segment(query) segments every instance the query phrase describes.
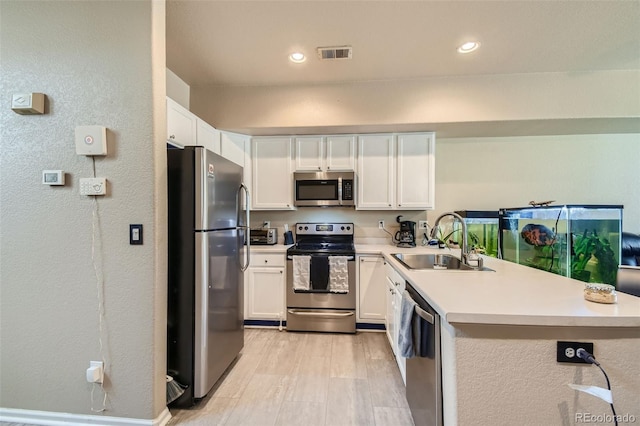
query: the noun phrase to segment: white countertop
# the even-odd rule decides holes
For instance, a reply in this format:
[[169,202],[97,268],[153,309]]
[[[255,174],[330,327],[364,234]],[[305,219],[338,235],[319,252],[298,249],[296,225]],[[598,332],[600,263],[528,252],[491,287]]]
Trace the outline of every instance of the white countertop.
[[250,247],[252,253],[275,253],[273,254],[281,253],[284,255],[286,251],[291,245],[276,244],[274,245],[256,245],[252,244]]
[[[497,324],[506,325],[611,327],[640,327],[640,298],[617,292],[617,304],[600,304],[585,300],[583,296],[584,283],[561,276],[510,262],[484,256],[484,266],[496,271],[461,271],[409,270],[391,255],[397,253],[445,253],[449,251],[426,247],[400,248],[389,245],[368,245],[356,244],[356,254],[381,254],[422,296],[449,323]],[[459,256],[459,250],[453,250],[454,254]]]

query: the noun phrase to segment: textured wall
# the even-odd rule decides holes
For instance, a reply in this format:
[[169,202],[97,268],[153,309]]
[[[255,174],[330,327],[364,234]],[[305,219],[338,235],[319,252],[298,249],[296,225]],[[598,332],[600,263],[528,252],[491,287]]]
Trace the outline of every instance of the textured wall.
[[[149,419],[157,417],[164,408],[164,383],[166,333],[166,242],[163,236],[166,225],[164,147],[159,142],[165,140],[164,4],[147,1],[123,2],[25,2],[1,1],[0,51],[2,63],[1,87],[0,228],[0,336],[0,407],[91,415],[91,386],[84,378],[90,360],[106,359],[106,388],[109,394],[105,415]],[[94,204],[92,198],[79,195],[79,178],[93,176],[92,159],[75,154],[74,130],[77,125],[102,125],[110,129],[109,154],[94,161],[96,174],[109,180],[108,194]],[[21,116],[9,110],[8,101],[13,93],[42,92],[47,95],[47,115]],[[67,185],[58,188],[40,184],[42,169],[64,169]],[[144,224],[144,246],[129,246],[128,229],[130,223]],[[102,408],[102,392],[96,388],[93,407]],[[92,240],[94,244],[98,279],[92,265]],[[103,300],[102,334],[99,319],[99,299]]]
[[[632,128],[637,129],[640,115],[640,71],[634,70],[579,73],[551,73],[496,75],[422,79],[399,81],[373,81],[350,84],[332,84],[285,86],[237,86],[191,87],[191,110],[219,129],[239,131],[246,129],[253,134],[271,134],[271,128],[312,130],[328,126],[348,128],[347,132],[373,132],[397,129],[415,131],[447,129],[454,136],[505,135],[527,135],[517,127],[526,127],[536,134],[559,134],[547,132],[545,127],[555,125],[554,121],[565,120],[576,123],[557,127],[561,134],[580,133],[580,124],[590,127],[593,133],[604,133],[601,129],[612,129],[603,122],[600,128],[588,125],[591,119],[636,117]],[[468,126],[484,122],[494,129],[478,126],[473,127],[486,133],[470,133]],[[608,130],[609,133],[625,133],[630,130]],[[623,123],[618,123],[621,129],[630,128]]]
[[[556,341],[594,342],[594,354],[609,376],[617,415],[634,415],[636,423],[640,417],[640,365],[637,361],[638,329],[612,329],[600,328],[479,326],[459,324],[455,329],[447,328],[443,329],[443,386],[446,397],[456,399],[457,405],[445,405],[445,424],[472,425],[485,424],[498,425],[568,425],[581,424],[576,419],[576,413],[589,413],[593,415],[611,415],[609,404],[592,396],[570,389],[567,384],[572,383],[606,388],[606,381],[597,366],[556,363]],[[451,366],[457,368],[457,376],[451,376]],[[613,424],[609,421],[596,424]]]

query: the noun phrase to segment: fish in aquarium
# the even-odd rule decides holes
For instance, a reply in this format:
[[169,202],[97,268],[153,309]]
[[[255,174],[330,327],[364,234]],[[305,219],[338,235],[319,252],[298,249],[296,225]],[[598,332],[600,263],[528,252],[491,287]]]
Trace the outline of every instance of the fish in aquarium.
[[548,246],[554,244],[556,240],[556,236],[554,232],[545,226],[538,224],[528,224],[523,227],[521,232],[521,236],[527,244],[534,246]]

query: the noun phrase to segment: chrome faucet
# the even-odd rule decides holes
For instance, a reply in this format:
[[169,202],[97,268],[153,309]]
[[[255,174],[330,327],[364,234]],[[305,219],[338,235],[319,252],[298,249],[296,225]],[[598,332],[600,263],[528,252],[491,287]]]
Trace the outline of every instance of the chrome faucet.
[[[467,231],[466,224],[463,218],[458,214],[454,212],[445,212],[438,217],[435,222],[431,232],[431,239],[437,238],[437,233],[439,228],[439,224],[441,220],[445,217],[450,216],[460,221],[462,229],[461,261],[465,264],[469,265],[469,257],[467,235]],[[473,260],[478,262],[477,266],[480,270],[482,267],[482,259],[475,255],[474,254]]]

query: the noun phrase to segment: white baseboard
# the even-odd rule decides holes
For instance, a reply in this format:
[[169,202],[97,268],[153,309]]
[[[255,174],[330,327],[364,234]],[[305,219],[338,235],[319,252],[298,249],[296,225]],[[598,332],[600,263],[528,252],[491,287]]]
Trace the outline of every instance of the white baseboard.
[[112,426],[165,426],[172,417],[169,411],[166,407],[156,419],[142,419],[115,417],[109,416],[87,415],[30,410],[4,408],[0,407],[0,421],[3,422],[23,423],[31,425],[64,426],[72,425],[73,426],[97,425]]

